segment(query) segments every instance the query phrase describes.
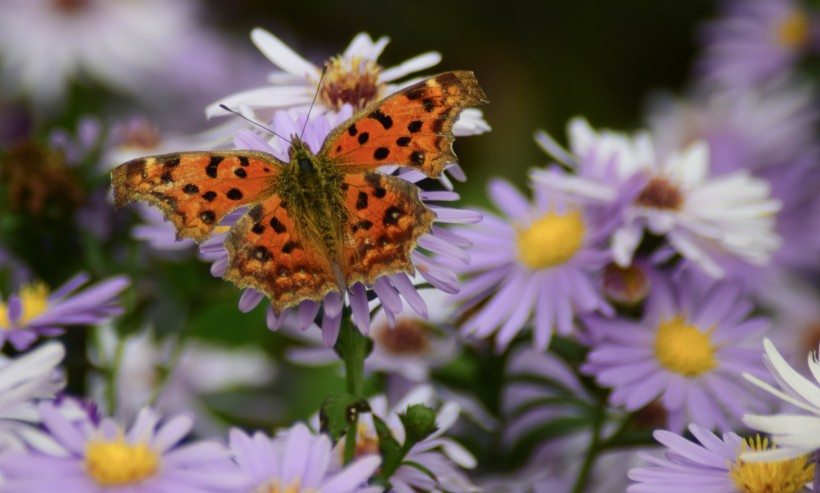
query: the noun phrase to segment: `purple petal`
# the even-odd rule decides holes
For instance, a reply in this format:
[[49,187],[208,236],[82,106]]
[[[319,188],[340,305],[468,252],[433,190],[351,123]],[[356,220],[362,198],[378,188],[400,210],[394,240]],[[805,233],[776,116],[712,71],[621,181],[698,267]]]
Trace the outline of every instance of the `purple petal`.
[[349,290],[349,300],[352,313],[353,319],[360,331],[364,335],[368,335],[370,331],[370,314],[366,289],[364,285],[357,282]]
[[80,272],[50,294],[49,301],[60,299],[66,296],[88,282],[90,276],[84,272]]
[[244,290],[240,298],[238,306],[240,311],[244,313],[250,312],[252,310],[261,302],[264,297],[262,293],[254,289],[249,288]]

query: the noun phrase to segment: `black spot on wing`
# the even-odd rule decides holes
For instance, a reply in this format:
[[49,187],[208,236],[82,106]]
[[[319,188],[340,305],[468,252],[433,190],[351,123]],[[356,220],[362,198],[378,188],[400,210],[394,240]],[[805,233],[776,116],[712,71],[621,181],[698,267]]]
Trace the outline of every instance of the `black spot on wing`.
[[202,196],[202,198],[208,202],[212,202],[217,196],[216,192],[212,191],[207,191],[209,192],[205,192]]
[[218,167],[224,158],[221,156],[211,156],[209,163],[206,167],[206,173],[209,177],[213,178],[217,178],[217,173]]
[[357,196],[356,209],[359,210],[366,209],[368,206],[368,196],[366,192],[360,191]]
[[373,154],[374,159],[379,160],[383,160],[387,158],[389,156],[390,152],[388,148],[384,147],[378,147],[374,152],[374,156]]
[[385,130],[389,129],[393,126],[393,122],[392,118],[388,115],[384,113],[379,110],[375,110],[367,116],[370,118],[379,121]]

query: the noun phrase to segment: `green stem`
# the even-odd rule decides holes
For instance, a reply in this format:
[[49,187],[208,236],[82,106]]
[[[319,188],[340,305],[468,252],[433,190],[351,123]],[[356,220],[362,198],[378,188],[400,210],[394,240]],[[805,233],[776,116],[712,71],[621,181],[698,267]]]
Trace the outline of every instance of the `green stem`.
[[601,436],[601,431],[605,415],[605,411],[603,405],[598,405],[595,410],[592,426],[592,436],[590,441],[590,445],[572,491],[572,493],[581,493],[585,491],[591,475],[594,464],[600,451],[599,448]]
[[[368,338],[360,333],[352,322],[346,308],[342,318],[338,344],[341,344],[341,353],[344,362],[348,393],[357,397],[363,397],[364,364],[368,351]],[[354,413],[351,417],[345,438],[344,459],[345,464],[351,463],[355,456],[357,440],[358,415]]]

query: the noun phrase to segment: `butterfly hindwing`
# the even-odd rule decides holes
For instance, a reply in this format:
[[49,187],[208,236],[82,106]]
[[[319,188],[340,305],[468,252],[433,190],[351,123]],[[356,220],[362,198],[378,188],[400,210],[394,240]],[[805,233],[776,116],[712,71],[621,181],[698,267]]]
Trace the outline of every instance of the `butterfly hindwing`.
[[418,196],[418,188],[410,182],[378,172],[365,172],[345,175],[342,186],[347,219],[344,226],[344,239],[340,263],[348,286],[360,281],[370,286],[382,275],[400,272],[413,273],[410,255],[420,236],[430,231],[435,214],[423,205]]
[[413,85],[371,105],[338,127],[327,137],[319,154],[320,159],[328,160],[349,172],[369,170],[388,164],[395,164],[416,169],[431,177],[438,177],[447,164],[457,161],[452,146],[454,139],[452,128],[462,109],[488,102],[472,72],[458,71],[444,73]]
[[176,228],[178,238],[190,238],[198,242],[206,239],[224,216],[242,206],[258,201],[270,192],[270,185],[284,164],[270,154],[253,151],[210,151],[173,153],[135,159],[117,167],[112,172],[115,206],[121,207],[131,202],[143,201],[158,207]]
[[288,206],[280,196],[274,195],[255,205],[233,225],[224,244],[229,254],[229,262],[224,277],[242,288],[253,288],[266,295],[277,313],[304,300],[320,301],[327,292],[340,289],[327,252],[324,247],[303,232],[304,227],[299,224],[288,211]]

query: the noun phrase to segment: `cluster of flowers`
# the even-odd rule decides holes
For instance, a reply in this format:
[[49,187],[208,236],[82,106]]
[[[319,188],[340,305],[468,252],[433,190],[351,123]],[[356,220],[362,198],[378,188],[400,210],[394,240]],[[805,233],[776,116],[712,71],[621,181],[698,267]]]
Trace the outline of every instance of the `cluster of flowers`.
[[[121,340],[110,328],[100,331],[91,360],[109,374],[90,383],[92,400],[64,394],[63,344],[52,342],[33,347],[39,337],[60,335],[68,325],[105,326],[123,312],[117,300],[132,282],[121,275],[80,290],[90,279],[82,273],[51,293],[44,283],[28,283],[30,269],[0,246],[0,265],[9,269],[16,292],[0,300],[0,340],[21,353],[0,366],[0,491],[344,492],[349,491],[575,491],[800,491],[815,475],[808,457],[820,446],[815,417],[780,412],[820,414],[820,389],[801,374],[809,371],[820,380],[820,361],[806,354],[816,349],[820,296],[806,274],[817,274],[820,251],[820,148],[816,145],[817,103],[812,83],[799,75],[797,63],[816,48],[814,14],[795,0],[728,1],[721,18],[703,29],[705,50],[692,94],[685,99],[663,98],[649,111],[647,129],[633,133],[596,129],[582,117],[569,121],[566,146],[542,131],[534,139],[554,162],[529,174],[532,199],[501,178],[491,181],[487,193],[499,212],[473,211],[440,205],[460,200],[451,180],[466,179],[457,164],[432,186],[419,173],[387,168],[383,170],[425,187],[419,194],[438,222],[412,253],[418,275],[393,274],[278,314],[267,309],[267,326],[307,342],[286,354],[291,362],[316,366],[339,361],[334,347],[346,317],[374,343],[364,371],[384,374],[384,394],[370,398],[356,422],[355,453],[318,416],[270,434],[245,432],[210,414],[198,396],[237,385],[262,386],[275,376],[271,361],[258,351],[186,346],[185,351],[155,343],[147,332]],[[426,53],[386,69],[377,62],[389,40],[361,34],[322,70],[258,27],[250,33],[253,43],[277,68],[265,86],[224,97],[206,108],[208,117],[225,116],[223,104],[281,135],[299,135],[316,152],[330,130],[369,103],[420,80],[409,76],[439,63],[438,53]],[[182,25],[191,12],[186,1],[163,16],[161,2],[146,0],[124,7],[102,2],[21,2],[0,20],[0,58],[4,73],[21,73],[14,85],[40,105],[66,93],[59,83],[84,72],[123,91],[187,57],[183,48],[134,21],[126,45],[113,29],[103,51],[65,46],[56,64],[9,50],[3,36],[25,37],[21,19],[45,15],[71,41],[99,15],[114,20],[160,18]],[[261,150],[287,161],[287,142],[237,119],[196,136],[168,137],[143,121],[127,121],[109,129],[91,118],[79,125],[75,136],[53,130],[50,143],[71,164],[92,162],[96,174],[137,155],[207,148]],[[431,377],[466,351],[502,355],[506,369],[498,417],[477,398]],[[445,435],[463,412],[508,455],[525,454],[524,465],[516,471],[464,473],[477,465],[474,454]],[[193,244],[175,241],[174,229],[155,211],[144,207],[131,235],[148,243],[155,255],[180,258]],[[109,213],[105,185],[76,218],[101,242],[115,234],[119,220]],[[230,215],[198,253],[218,278],[226,269],[225,234],[237,215]],[[66,187],[52,176],[19,186],[21,205],[36,213],[46,207],[35,191]],[[478,109],[467,109],[455,125],[456,136],[477,135],[491,130]],[[136,38],[150,38],[162,57],[148,60],[129,48]],[[238,300],[241,312],[252,311],[265,297],[247,289]],[[771,434],[779,449],[760,438],[745,440],[735,433],[749,428]],[[667,452],[660,458],[656,444],[634,432],[649,428]],[[227,437],[208,442],[196,438],[205,434]],[[115,73],[124,54],[129,70]],[[699,445],[680,435],[688,429]],[[38,64],[18,66],[30,57]]]

